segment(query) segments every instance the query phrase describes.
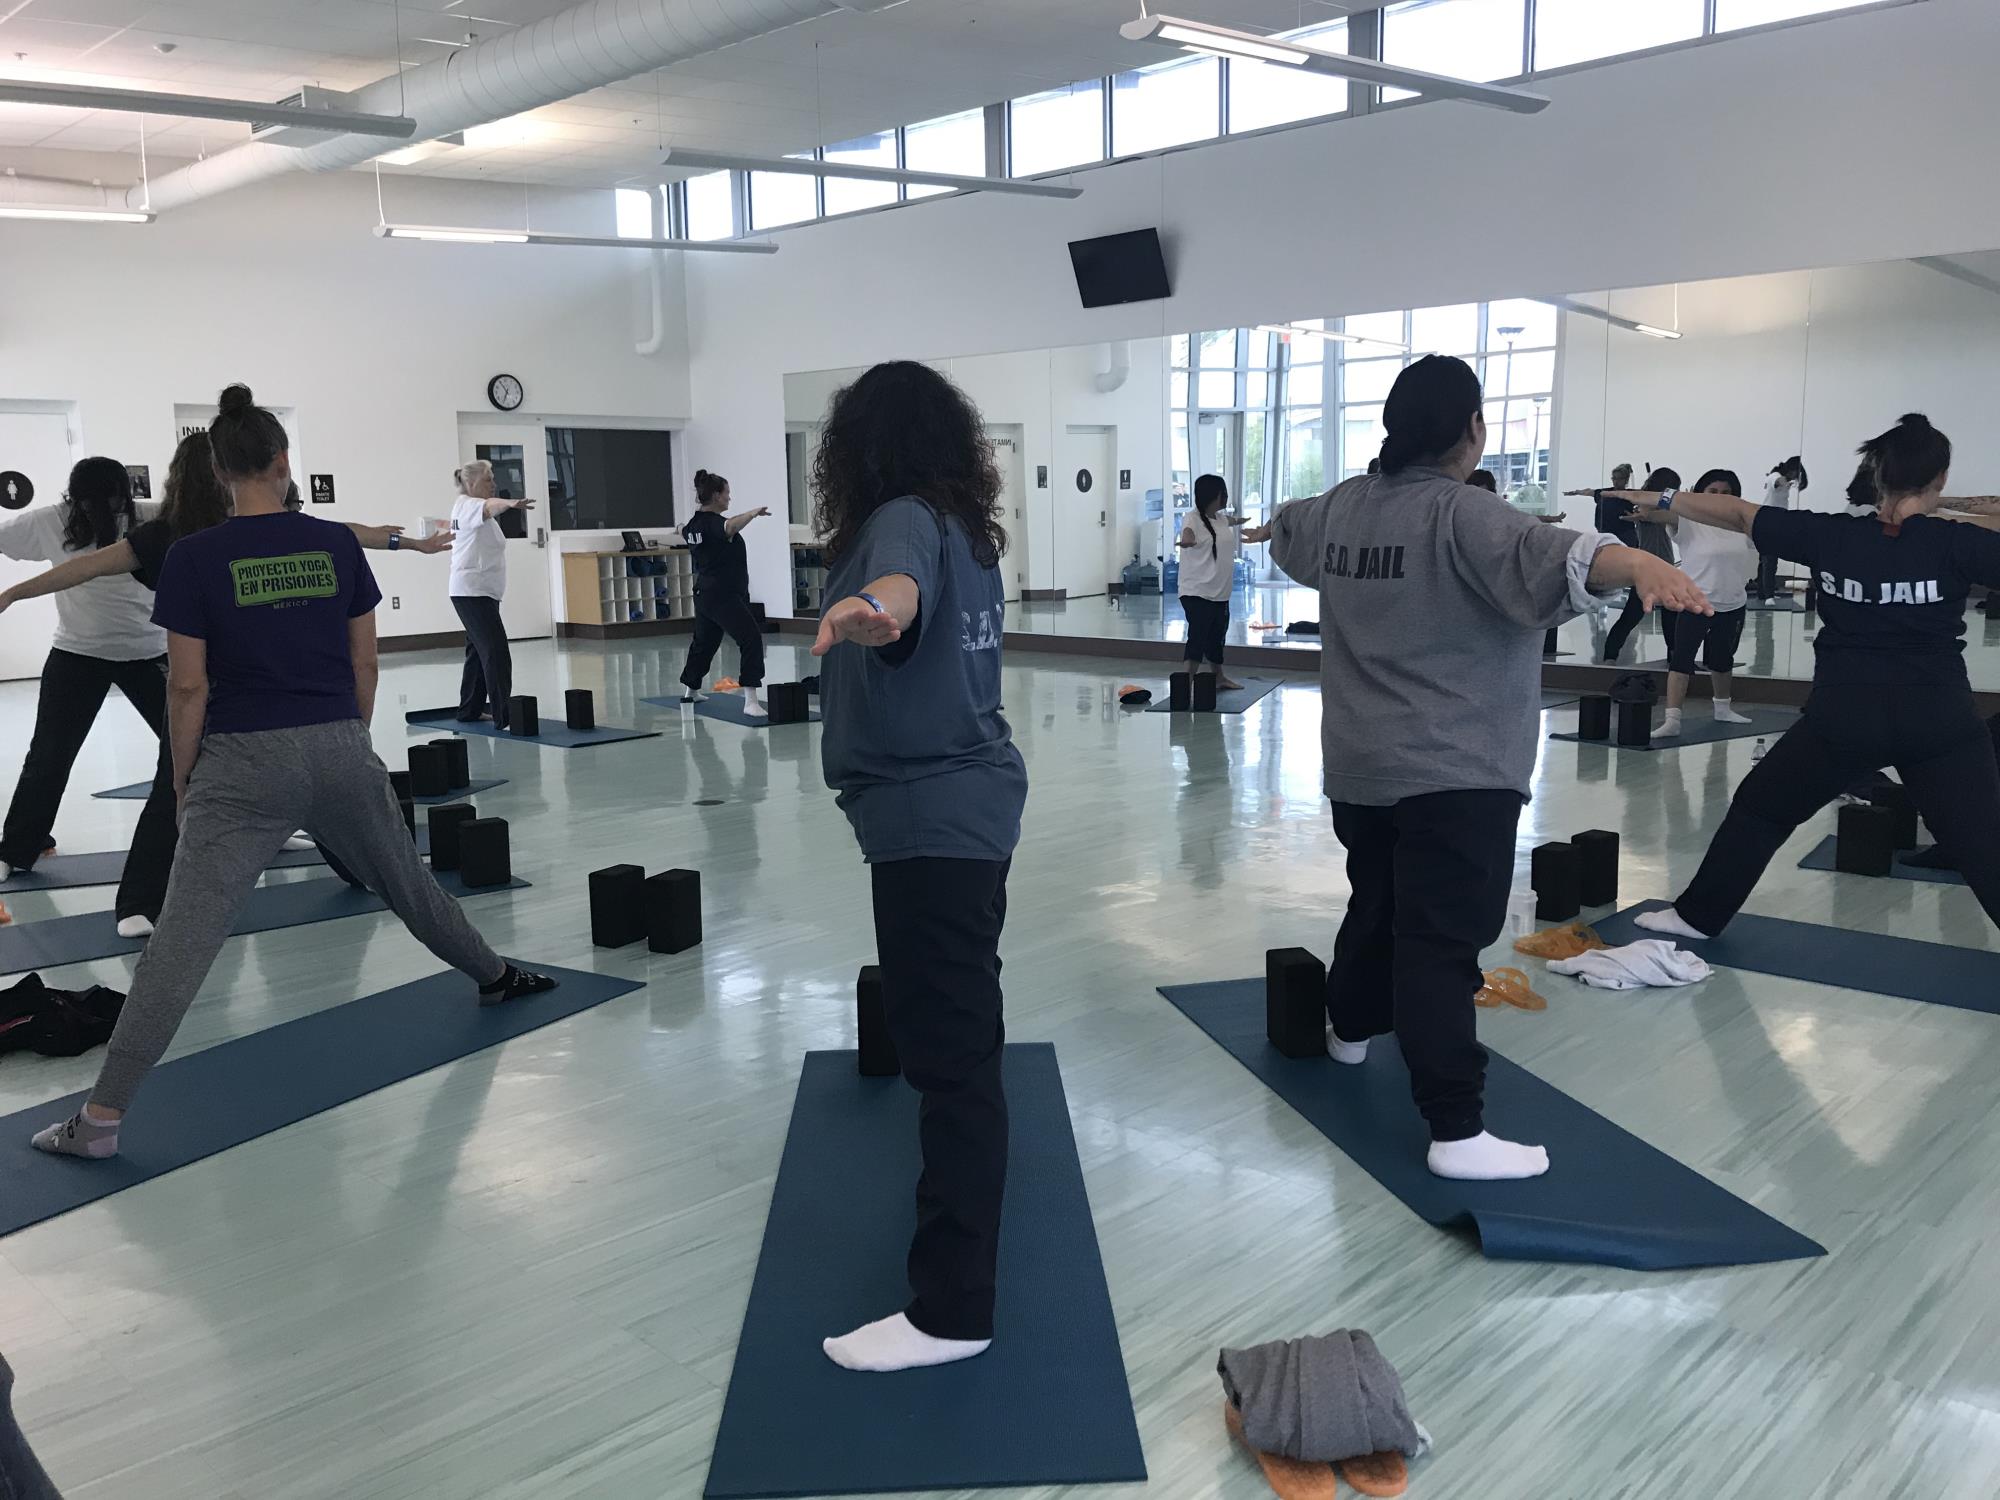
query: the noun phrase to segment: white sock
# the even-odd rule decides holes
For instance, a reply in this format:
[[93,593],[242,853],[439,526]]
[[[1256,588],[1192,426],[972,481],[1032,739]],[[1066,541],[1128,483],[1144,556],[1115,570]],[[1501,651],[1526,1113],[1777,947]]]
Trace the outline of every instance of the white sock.
[[8,863],[4,861],[0,861],[0,882],[10,878],[13,872],[12,866]]
[[1712,701],[1714,719],[1719,722],[1743,724],[1753,722],[1750,718],[1734,711],[1730,699],[1718,698]]
[[1665,710],[1662,726],[1652,732],[1655,738],[1677,737],[1683,733],[1683,710],[1675,708]]
[[760,717],[767,716],[767,709],[761,701],[755,688],[745,686],[742,690],[743,711],[749,717]]
[[1327,1049],[1329,1057],[1336,1062],[1352,1065],[1364,1062],[1368,1051],[1368,1041],[1350,1042],[1341,1039],[1329,1028],[1327,1035]]
[[845,1336],[823,1340],[823,1350],[834,1363],[851,1370],[878,1373],[936,1366],[975,1357],[989,1348],[991,1340],[964,1341],[939,1339],[917,1330],[902,1313],[862,1326]]
[[1679,916],[1674,908],[1667,908],[1640,913],[1634,918],[1636,925],[1648,930],[1691,940],[1706,941],[1712,936],[1696,929]]
[[1433,1174],[1450,1179],[1487,1181],[1521,1179],[1539,1176],[1549,1170],[1549,1158],[1545,1148],[1506,1141],[1484,1132],[1466,1140],[1431,1143],[1426,1163]]
[[117,934],[122,938],[129,939],[150,936],[154,930],[154,923],[148,918],[142,915],[132,915],[119,920],[116,925]]

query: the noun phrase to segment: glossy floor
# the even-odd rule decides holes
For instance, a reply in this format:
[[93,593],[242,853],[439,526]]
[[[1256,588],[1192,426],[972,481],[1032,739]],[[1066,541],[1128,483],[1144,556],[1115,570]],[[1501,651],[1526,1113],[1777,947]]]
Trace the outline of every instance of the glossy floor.
[[[1352,1326],[1375,1334],[1440,1446],[1414,1473],[1418,1498],[1989,1497],[2000,1492],[2000,1027],[1991,1016],[1728,972],[1691,991],[1606,996],[1547,979],[1548,1011],[1481,1013],[1487,1041],[1593,1107],[1829,1246],[1825,1260],[1682,1275],[1495,1262],[1417,1220],[1154,994],[1157,983],[1254,974],[1269,945],[1329,946],[1347,890],[1318,790],[1318,692],[1290,683],[1240,717],[1124,714],[1109,701],[1120,663],[1015,653],[1005,690],[1034,778],[1005,948],[1012,1036],[1057,1044],[1153,1477],[1148,1495],[1253,1500],[1267,1490],[1222,1432],[1217,1347]],[[473,771],[511,779],[479,805],[512,820],[516,865],[535,889],[479,903],[476,918],[507,952],[648,979],[648,989],[0,1242],[0,1345],[20,1370],[19,1411],[71,1500],[646,1500],[699,1494],[803,1051],[849,1043],[852,975],[871,955],[866,876],[818,774],[815,729],[759,734],[636,704],[671,685],[679,653],[672,643],[605,649],[519,648],[516,679],[549,703],[568,685],[597,689],[602,722],[662,726],[665,737],[567,753],[474,739]],[[1626,895],[1666,894],[1690,872],[1751,754],[1742,741],[1654,755],[1550,745],[1520,844],[1600,825],[1623,832]],[[177,1044],[193,1050],[436,968],[389,918],[364,917],[231,942]],[[1754,911],[1987,947],[1996,939],[1965,890],[1796,871],[1815,824],[1779,860]],[[589,948],[584,872],[620,860],[703,871],[708,941],[675,958]],[[83,756],[59,829],[71,850],[118,846],[138,809],[85,795],[142,776],[151,758],[136,717],[114,702]],[[458,666],[438,654],[389,660],[376,740],[387,755],[405,745],[400,710],[448,698]],[[0,1061],[0,1111],[81,1087],[96,1061]],[[0,687],[0,764],[19,761],[33,686]],[[108,904],[108,890],[15,898],[18,920]],[[58,984],[127,976],[115,960],[50,973]]]

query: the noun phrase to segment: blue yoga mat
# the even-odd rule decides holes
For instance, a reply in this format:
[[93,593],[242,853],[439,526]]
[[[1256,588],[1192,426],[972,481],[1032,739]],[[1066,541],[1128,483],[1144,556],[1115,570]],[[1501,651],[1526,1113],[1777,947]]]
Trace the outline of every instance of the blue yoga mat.
[[[100,911],[0,926],[0,975],[134,953],[142,951],[146,940],[121,938],[117,933],[114,912]],[[387,910],[386,902],[369,892],[330,878],[258,886],[250,893],[241,910],[231,935],[245,935]],[[507,886],[467,888],[456,872],[438,872],[437,879],[445,891],[458,898],[529,887],[518,877]]]
[[1607,748],[1632,751],[1657,752],[1739,739],[1760,738],[1775,740],[1800,719],[1799,712],[1791,709],[1760,707],[1739,707],[1751,722],[1744,724],[1718,722],[1710,716],[1705,705],[1694,703],[1685,712],[1682,735],[1666,739],[1656,738],[1646,747],[1616,745],[1615,739],[1584,741],[1574,731],[1551,734],[1550,740],[1603,745]]
[[36,1130],[73,1114],[87,1096],[81,1092],[0,1118],[0,1236],[49,1219],[643,987],[632,980],[530,964],[560,981],[558,989],[498,1006],[481,1007],[473,980],[452,971],[431,976],[164,1063],[153,1071],[122,1135],[120,1156],[102,1161],[50,1157],[28,1144]]
[[914,1184],[918,1174],[917,1095],[899,1079],[860,1078],[853,1051],[807,1054],[704,1493],[711,1500],[1145,1480],[1146,1473],[1110,1299],[1054,1049],[1041,1043],[1006,1047],[1011,1151],[999,1269],[995,1342],[984,1355],[951,1366],[888,1375],[847,1372],[826,1359],[820,1341],[903,1308],[909,1297],[904,1268],[914,1217]]
[[412,731],[433,731],[483,736],[506,742],[538,745],[555,748],[583,748],[657,736],[658,732],[607,726],[581,731],[571,729],[561,718],[539,717],[539,732],[534,736],[520,736],[506,730],[497,729],[489,720],[459,722],[454,708],[409,711],[404,718]]
[[[1249,677],[1245,676],[1241,689],[1233,691],[1218,691],[1215,713],[1240,714],[1280,686],[1280,680]],[[1164,685],[1145,711],[1151,713],[1172,712],[1170,693]]]
[[[743,727],[763,730],[794,727],[788,724],[773,725],[769,718],[754,718],[744,712],[740,696],[734,693],[713,694],[694,706],[694,712],[702,717]],[[661,697],[642,699],[645,704],[677,712],[681,706],[680,698]],[[822,716],[818,708],[809,706],[807,722],[821,722]]]
[[1375,1037],[1365,1063],[1349,1067],[1324,1058],[1284,1058],[1265,1038],[1265,987],[1260,979],[1164,987],[1159,992],[1404,1204],[1436,1227],[1471,1227],[1489,1258],[1601,1264],[1643,1271],[1754,1263],[1822,1255],[1822,1247],[1721,1188],[1495,1052],[1490,1055],[1485,1105],[1491,1129],[1505,1137],[1549,1146],[1552,1169],[1537,1180],[1497,1183],[1458,1182],[1437,1177],[1425,1166],[1429,1134],[1409,1095],[1409,1074],[1393,1037]]
[[[1908,864],[1902,851],[1894,855],[1889,878],[1950,885],[1965,886],[1967,882],[1962,874],[1955,870],[1932,868]],[[1799,868],[1820,871],[1836,871],[1835,857],[1838,840],[1836,836],[1829,835],[1799,862]]]
[[[1739,914],[1720,938],[1698,941],[1675,938],[1676,945],[1694,952],[1713,965],[1992,1014],[2000,1014],[2000,953],[1775,918]],[[1632,919],[1637,913],[1667,907],[1670,902],[1649,900],[1593,925],[1604,941],[1614,946],[1659,935],[1638,927]]]
[[[15,873],[0,883],[0,894],[75,888],[117,884],[121,879],[128,851],[120,850],[68,855],[46,855],[29,871]],[[318,865],[324,863],[317,850],[282,851],[268,868],[279,869]]]
[[90,795],[97,799],[128,800],[143,801],[149,796],[152,784],[149,780],[97,792]]
[[[437,805],[466,800],[474,794],[508,784],[505,778],[491,779],[473,779],[468,787],[454,790],[441,796],[412,798],[419,805]],[[145,800],[150,792],[151,782],[141,782],[93,793],[93,798],[121,800]]]

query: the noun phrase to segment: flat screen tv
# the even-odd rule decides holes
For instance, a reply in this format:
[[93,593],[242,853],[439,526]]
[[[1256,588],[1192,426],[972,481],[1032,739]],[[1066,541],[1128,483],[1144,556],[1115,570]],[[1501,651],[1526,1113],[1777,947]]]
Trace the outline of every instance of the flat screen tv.
[[546,429],[550,526],[556,530],[620,530],[673,524],[672,435],[664,431],[550,427]]
[[1170,291],[1158,230],[1150,228],[1069,243],[1069,247],[1083,307],[1090,308],[1166,298]]

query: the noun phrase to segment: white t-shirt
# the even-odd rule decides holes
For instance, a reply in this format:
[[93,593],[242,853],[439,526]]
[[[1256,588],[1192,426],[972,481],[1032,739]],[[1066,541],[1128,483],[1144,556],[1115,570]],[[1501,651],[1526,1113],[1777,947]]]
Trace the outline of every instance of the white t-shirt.
[[[54,595],[58,621],[51,644],[57,650],[108,661],[148,660],[166,654],[166,632],[152,623],[153,593],[127,573],[92,580]],[[63,505],[52,503],[0,518],[0,555],[27,562],[63,563],[94,549],[71,551],[63,547]],[[152,520],[158,513],[157,503],[139,502],[136,507],[140,521]]]
[[1740,531],[1712,526],[1684,516],[1679,521],[1676,538],[1680,554],[1680,568],[1700,587],[1718,613],[1744,608],[1747,601],[1747,583],[1758,567],[1758,553],[1750,538]]
[[460,494],[455,500],[451,516],[454,535],[447,593],[453,597],[484,597],[498,600],[503,598],[506,579],[505,537],[497,519],[486,516],[484,500]]
[[1795,488],[1794,482],[1774,474],[1769,476],[1762,504],[1782,509],[1791,509]]
[[1178,591],[1180,595],[1225,603],[1231,596],[1239,544],[1238,529],[1222,513],[1210,518],[1216,538],[1212,547],[1207,531],[1197,514],[1189,517],[1187,527],[1196,537],[1194,545],[1179,549]]

